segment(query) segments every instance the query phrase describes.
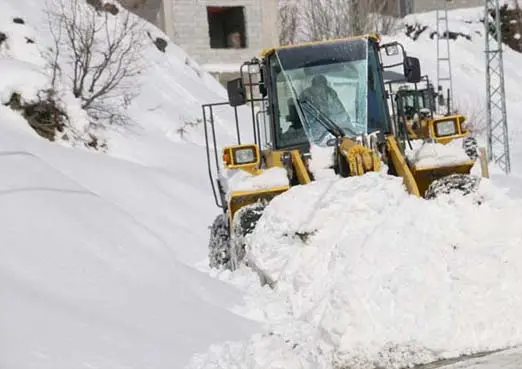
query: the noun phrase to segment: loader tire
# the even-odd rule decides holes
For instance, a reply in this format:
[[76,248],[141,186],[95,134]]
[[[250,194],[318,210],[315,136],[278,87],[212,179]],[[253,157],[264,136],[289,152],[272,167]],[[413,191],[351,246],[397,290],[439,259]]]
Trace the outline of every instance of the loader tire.
[[471,160],[475,160],[479,158],[478,142],[477,141],[475,137],[467,136],[463,141],[463,148],[466,153]]
[[456,192],[460,192],[463,196],[468,195],[476,191],[478,187],[480,179],[474,176],[466,174],[452,174],[436,180],[432,182],[428,188],[425,193],[425,199],[434,199],[444,194],[448,194]]
[[258,221],[262,215],[266,205],[262,203],[256,203],[254,204],[246,205],[237,211],[234,217],[232,226],[231,253],[231,269],[235,270],[243,260],[245,258],[246,250],[246,237],[253,232]]
[[224,214],[219,214],[214,221],[211,227],[209,245],[209,267],[219,269],[228,268],[230,263],[230,239],[227,221],[227,216]]

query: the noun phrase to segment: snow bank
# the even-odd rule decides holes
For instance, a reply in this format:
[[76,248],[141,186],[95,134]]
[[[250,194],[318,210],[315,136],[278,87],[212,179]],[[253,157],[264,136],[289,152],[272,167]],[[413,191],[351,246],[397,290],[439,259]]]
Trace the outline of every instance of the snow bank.
[[412,148],[406,145],[406,156],[410,163],[416,168],[457,165],[470,161],[469,157],[466,153],[463,147],[463,139],[456,139],[446,144],[444,144],[433,142],[425,142],[421,140],[411,140]]
[[192,183],[190,177],[180,179],[159,171],[102,155],[60,147],[13,129],[18,122],[4,124],[9,117],[3,114],[0,129],[0,161],[4,174],[0,180],[0,220],[3,226],[0,236],[0,249],[3,256],[0,262],[0,295],[3,302],[0,311],[0,366],[4,368],[30,367],[37,369],[82,367],[115,368],[169,368],[185,366],[193,352],[205,351],[209,345],[232,339],[244,339],[258,330],[256,324],[231,312],[233,304],[241,302],[238,291],[195,269],[192,265],[207,254],[203,246],[208,236],[205,221],[212,217],[209,198]]
[[[0,180],[1,259],[0,264],[0,296],[3,302],[0,311],[0,368],[58,369],[86,367],[103,369],[126,368],[182,368],[194,352],[206,351],[209,345],[232,339],[245,339],[260,329],[257,324],[234,313],[233,306],[241,301],[238,290],[212,278],[196,268],[195,264],[207,257],[208,227],[217,211],[213,203],[206,172],[202,125],[196,121],[201,117],[201,104],[226,99],[225,89],[201,69],[180,49],[169,41],[166,53],[161,53],[152,43],[142,50],[147,62],[136,85],[140,85],[139,95],[128,110],[134,124],[126,127],[111,127],[98,133],[109,140],[108,155],[75,150],[47,142],[32,130],[20,113],[0,104],[0,161],[4,174]],[[8,36],[0,46],[0,98],[4,104],[14,91],[22,94],[22,101],[32,101],[51,84],[42,52],[53,45],[44,12],[45,2],[40,0],[0,0],[0,31]],[[72,94],[60,94],[73,127],[83,127],[88,119]],[[216,111],[215,121],[221,128],[220,140],[225,140],[233,123],[227,112]],[[177,130],[187,122],[196,122],[186,126],[187,133],[182,140]],[[147,24],[152,36],[166,37],[158,30]],[[12,21],[21,17],[23,24]]]
[[[486,201],[479,207],[470,198],[455,197],[449,200],[426,201],[409,195],[403,190],[400,179],[375,173],[359,178],[324,180],[305,186],[295,187],[271,202],[252,235],[248,257],[277,283],[274,291],[250,297],[252,311],[262,309],[266,321],[274,324],[273,330],[289,342],[299,345],[313,341],[307,353],[321,352],[321,358],[305,360],[310,365],[313,360],[327,361],[323,365],[333,365],[333,359],[347,368],[388,367],[427,362],[442,358],[501,348],[522,343],[521,301],[519,283],[522,278],[522,233],[519,222],[522,216],[522,202],[511,200],[487,182],[482,183],[479,195]],[[280,344],[281,358],[285,356],[286,344]]]

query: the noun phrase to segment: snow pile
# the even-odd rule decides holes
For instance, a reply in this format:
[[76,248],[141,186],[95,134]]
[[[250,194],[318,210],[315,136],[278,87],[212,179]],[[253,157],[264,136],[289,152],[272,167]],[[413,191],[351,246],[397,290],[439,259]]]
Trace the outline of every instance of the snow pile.
[[278,167],[273,167],[256,174],[252,174],[240,169],[226,169],[221,171],[220,175],[223,182],[225,192],[226,192],[229,197],[233,191],[248,191],[266,189],[278,187],[290,186],[286,169]]
[[443,144],[435,142],[425,142],[421,140],[411,140],[412,149],[406,144],[406,156],[410,163],[416,168],[423,168],[437,166],[459,165],[470,161],[469,157],[466,153],[463,147],[463,139],[456,139],[446,144]]
[[[511,346],[522,342],[522,320],[519,313],[522,308],[519,283],[522,278],[522,231],[518,220],[522,217],[522,202],[511,200],[484,180],[478,193],[484,201],[479,207],[469,198],[463,197],[426,201],[407,194],[403,189],[400,179],[377,173],[358,178],[323,180],[304,186],[294,187],[270,203],[252,235],[248,257],[276,283],[275,291],[251,297],[250,303],[253,310],[261,308],[266,321],[274,324],[273,330],[282,337],[280,346],[281,358],[288,357],[288,344],[307,345],[310,357],[304,361],[309,365],[318,361],[327,367],[371,368],[376,367],[396,367]],[[192,368],[220,368],[225,366],[197,365]],[[246,344],[246,350],[252,350],[251,344]],[[301,355],[294,350],[294,359]]]

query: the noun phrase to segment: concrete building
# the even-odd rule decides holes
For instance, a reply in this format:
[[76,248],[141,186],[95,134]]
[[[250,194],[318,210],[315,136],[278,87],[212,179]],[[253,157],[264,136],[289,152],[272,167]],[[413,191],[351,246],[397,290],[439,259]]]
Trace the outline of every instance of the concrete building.
[[242,63],[258,55],[261,49],[276,46],[279,40],[278,9],[278,0],[127,0],[119,0],[128,8],[155,24],[167,34],[169,38],[181,47],[199,64],[205,69],[221,79],[227,79],[238,70]]

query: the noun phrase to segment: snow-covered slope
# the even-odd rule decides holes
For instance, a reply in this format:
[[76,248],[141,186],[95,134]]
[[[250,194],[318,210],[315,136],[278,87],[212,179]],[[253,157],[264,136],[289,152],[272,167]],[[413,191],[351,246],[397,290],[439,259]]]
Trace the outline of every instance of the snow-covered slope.
[[1,126],[0,159],[4,173],[0,181],[0,216],[2,227],[0,242],[3,257],[0,263],[2,307],[0,311],[0,365],[5,368],[59,368],[88,366],[97,368],[136,367],[170,368],[182,366],[194,351],[206,350],[207,345],[231,337],[239,338],[254,331],[257,325],[240,318],[229,310],[240,299],[237,291],[209,278],[186,263],[202,257],[194,248],[199,238],[190,227],[197,223],[193,217],[194,206],[182,200],[198,194],[187,183],[152,169],[90,153],[63,148]]
[[[193,352],[205,352],[210,344],[229,339],[243,339],[259,329],[258,324],[235,314],[231,309],[241,301],[237,289],[213,279],[194,267],[199,262],[205,262],[208,227],[216,212],[207,182],[201,125],[190,128],[182,141],[176,131],[186,122],[200,118],[200,104],[224,99],[224,89],[207,74],[201,72],[176,45],[169,43],[165,55],[151,45],[142,51],[148,63],[142,74],[142,91],[130,109],[134,124],[127,127],[113,127],[102,133],[108,141],[107,154],[67,148],[50,143],[38,136],[21,116],[2,104],[0,108],[0,160],[3,170],[0,182],[1,253],[0,364],[1,368],[179,368],[187,363]],[[37,0],[1,0],[0,29],[8,37],[0,47],[0,97],[4,104],[13,92],[21,93],[26,100],[34,98],[38,90],[47,87],[49,80],[40,51],[51,44],[44,13],[44,2]],[[85,126],[85,117],[72,101],[66,108],[79,131]],[[226,118],[217,121],[225,137],[227,132]],[[148,26],[152,36],[165,37],[156,28]],[[24,24],[12,22],[15,17],[23,18]]]

